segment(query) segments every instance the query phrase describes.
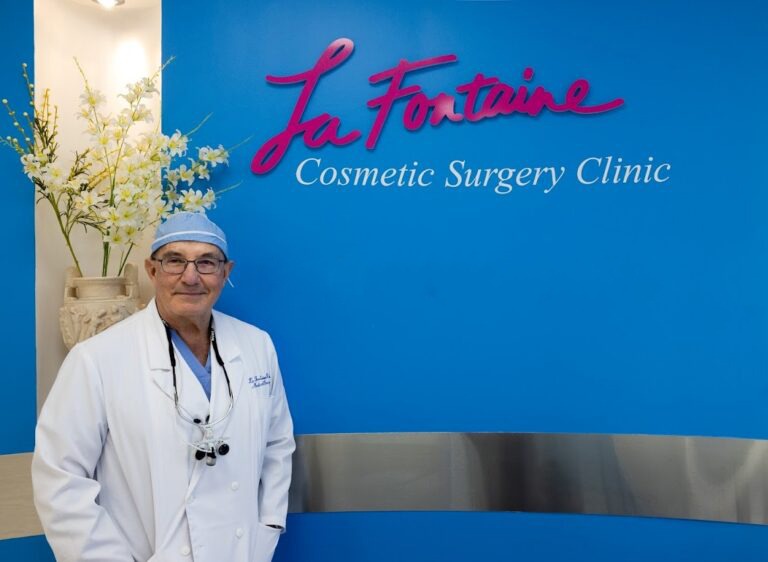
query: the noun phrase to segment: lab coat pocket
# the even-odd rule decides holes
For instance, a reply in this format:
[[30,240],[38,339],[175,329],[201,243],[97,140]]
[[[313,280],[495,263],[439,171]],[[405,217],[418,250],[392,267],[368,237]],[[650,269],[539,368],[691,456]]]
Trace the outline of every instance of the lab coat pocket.
[[256,535],[255,540],[252,545],[252,549],[251,562],[271,562],[281,531],[281,530],[258,523],[256,526]]

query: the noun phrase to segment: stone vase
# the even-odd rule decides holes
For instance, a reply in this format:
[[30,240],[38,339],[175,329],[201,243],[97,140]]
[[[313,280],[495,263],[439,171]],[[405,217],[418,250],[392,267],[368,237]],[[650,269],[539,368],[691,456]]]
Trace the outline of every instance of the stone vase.
[[75,344],[92,336],[134,313],[140,308],[139,301],[138,271],[135,265],[127,264],[124,269],[124,275],[120,277],[77,277],[77,270],[73,267],[68,268],[65,281],[64,300],[59,317],[61,330],[64,342],[68,348],[72,348]]

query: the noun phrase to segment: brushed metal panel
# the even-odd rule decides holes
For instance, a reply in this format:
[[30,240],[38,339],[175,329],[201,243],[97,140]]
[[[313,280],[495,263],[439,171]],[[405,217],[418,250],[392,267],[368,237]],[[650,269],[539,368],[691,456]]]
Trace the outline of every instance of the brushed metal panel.
[[327,434],[298,436],[289,511],[294,512],[415,511],[510,511],[644,516],[758,524],[768,524],[768,440],[643,435],[472,433],[387,433],[383,434]]

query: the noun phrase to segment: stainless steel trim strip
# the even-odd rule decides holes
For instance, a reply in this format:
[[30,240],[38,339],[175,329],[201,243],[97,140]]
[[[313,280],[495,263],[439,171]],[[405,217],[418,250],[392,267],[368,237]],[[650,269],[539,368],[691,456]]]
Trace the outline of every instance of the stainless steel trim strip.
[[768,525],[768,441],[724,438],[607,434],[465,433],[386,433],[382,434],[323,434],[298,436],[289,509],[292,513],[378,511],[507,511],[646,516]]

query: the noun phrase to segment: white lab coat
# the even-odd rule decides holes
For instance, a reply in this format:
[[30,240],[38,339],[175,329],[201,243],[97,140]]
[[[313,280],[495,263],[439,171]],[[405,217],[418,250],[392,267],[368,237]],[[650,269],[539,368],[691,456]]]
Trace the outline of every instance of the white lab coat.
[[[232,385],[235,405],[229,417],[216,428],[216,436],[225,435],[231,451],[212,467],[194,459],[193,449],[187,444],[200,438],[200,430],[180,419],[174,406],[172,379],[166,334],[153,300],[144,310],[73,348],[63,364],[38,421],[32,470],[35,504],[47,537],[58,561],[161,562],[184,560],[198,562],[270,562],[280,531],[266,525],[285,525],[294,444],[292,424],[274,347],[267,333],[214,310],[215,336]],[[225,413],[230,402],[223,371],[212,356],[212,391],[210,404],[197,379],[177,352],[177,376],[180,404],[188,411],[202,418],[210,412],[212,421]]]

